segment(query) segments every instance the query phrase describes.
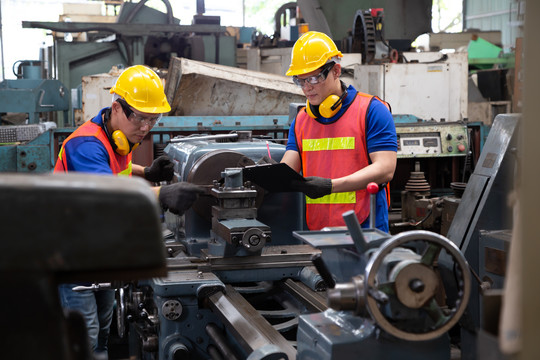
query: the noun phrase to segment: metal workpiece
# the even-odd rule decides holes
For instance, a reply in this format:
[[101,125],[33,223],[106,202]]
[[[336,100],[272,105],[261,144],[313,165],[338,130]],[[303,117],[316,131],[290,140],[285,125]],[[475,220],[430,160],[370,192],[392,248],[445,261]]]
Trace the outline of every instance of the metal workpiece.
[[[273,345],[273,354],[283,356],[286,359],[296,359],[296,351],[292,345],[276,330],[231,286],[227,285],[225,291],[217,293],[209,297],[210,308],[216,313],[227,328],[228,332],[238,341],[247,358],[254,352],[267,349],[269,344]],[[272,354],[269,353],[260,359],[266,358]]]

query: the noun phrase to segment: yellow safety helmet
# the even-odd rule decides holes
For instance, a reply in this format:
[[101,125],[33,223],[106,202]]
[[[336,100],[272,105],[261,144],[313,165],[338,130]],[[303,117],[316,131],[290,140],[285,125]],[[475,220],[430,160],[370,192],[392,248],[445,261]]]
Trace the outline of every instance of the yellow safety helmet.
[[168,113],[171,109],[166,97],[161,80],[157,74],[151,69],[142,65],[135,65],[124,70],[118,78],[114,86],[111,88],[110,93],[114,93],[120,96],[132,107],[142,112],[154,114],[161,113]]
[[342,57],[342,53],[337,48],[332,39],[324,33],[313,31],[309,31],[300,37],[293,46],[291,57],[291,63],[286,75],[289,76],[302,75],[313,71],[321,67],[330,59],[335,56]]

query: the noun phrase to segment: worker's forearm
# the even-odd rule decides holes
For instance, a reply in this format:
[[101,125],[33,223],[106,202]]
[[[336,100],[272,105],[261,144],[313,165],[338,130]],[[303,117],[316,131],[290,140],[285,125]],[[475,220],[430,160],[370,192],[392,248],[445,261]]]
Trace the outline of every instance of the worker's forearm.
[[300,157],[298,152],[291,150],[287,150],[284,154],[281,160],[281,163],[286,163],[286,164],[297,172],[300,172],[301,162]]
[[332,192],[336,193],[340,192],[357,191],[355,190],[365,189],[370,182],[374,182],[378,184],[384,183],[388,181],[388,177],[380,173],[370,165],[367,167],[350,175],[340,178],[332,179]]
[[391,181],[394,174],[396,163],[395,153],[386,152],[383,156],[373,156],[378,159],[366,167],[352,174],[340,178],[332,179],[332,192],[343,192],[354,191],[362,189],[365,189],[370,182],[374,182],[378,184],[382,184]]
[[132,164],[132,175],[135,176],[143,177],[144,179],[144,168],[146,168],[142,166],[137,164]]

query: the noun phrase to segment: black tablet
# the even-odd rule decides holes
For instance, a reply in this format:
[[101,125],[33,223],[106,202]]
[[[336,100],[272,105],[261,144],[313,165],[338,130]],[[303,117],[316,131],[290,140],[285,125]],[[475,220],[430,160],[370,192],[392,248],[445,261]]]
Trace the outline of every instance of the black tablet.
[[293,189],[291,186],[292,182],[305,181],[304,177],[295,171],[285,163],[280,163],[276,164],[267,164],[247,166],[243,169],[243,180],[252,182],[271,192],[288,192],[299,191]]

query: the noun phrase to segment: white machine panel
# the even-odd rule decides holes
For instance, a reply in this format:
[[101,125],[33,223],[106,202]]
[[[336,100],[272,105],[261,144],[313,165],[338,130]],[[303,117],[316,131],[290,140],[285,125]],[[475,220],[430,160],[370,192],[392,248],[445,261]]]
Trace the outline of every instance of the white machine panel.
[[420,155],[418,154],[427,155],[437,155],[441,154],[441,141],[439,133],[417,133],[415,134],[401,134],[399,139],[400,143],[399,146],[398,155]]
[[441,53],[404,53],[409,63],[388,63],[377,65],[355,65],[353,84],[359,91],[378,96],[382,99],[390,103],[393,115],[413,115],[420,119],[427,121],[447,122],[462,121],[467,117],[468,87],[468,68],[467,53],[457,53],[445,55]]

